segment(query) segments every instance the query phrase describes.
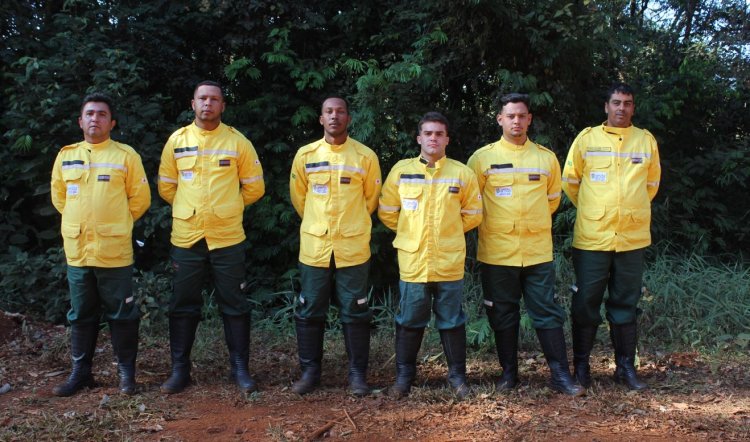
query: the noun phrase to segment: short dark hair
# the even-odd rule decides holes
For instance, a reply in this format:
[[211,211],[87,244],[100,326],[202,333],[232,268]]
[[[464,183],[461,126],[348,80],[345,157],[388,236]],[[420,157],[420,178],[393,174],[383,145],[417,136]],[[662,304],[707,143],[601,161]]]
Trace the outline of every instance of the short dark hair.
[[606,97],[605,102],[608,102],[614,93],[619,93],[627,95],[631,95],[635,99],[635,94],[632,87],[626,83],[622,82],[615,82],[608,88]]
[[200,82],[196,85],[194,89],[193,94],[194,95],[198,88],[202,86],[213,86],[219,88],[221,95],[221,96],[223,100],[224,96],[223,88],[219,82],[209,80],[205,80]]
[[81,102],[80,113],[83,113],[83,110],[86,104],[90,102],[99,102],[107,104],[112,119],[115,120],[115,111],[112,98],[108,95],[100,92],[95,92],[86,95]]
[[417,131],[417,135],[421,134],[422,125],[427,122],[434,122],[441,123],[445,126],[446,130],[446,135],[450,134],[449,133],[449,123],[448,119],[444,115],[436,111],[428,112],[422,116],[418,124]]
[[323,110],[323,105],[327,100],[332,99],[338,99],[344,102],[347,112],[348,113],[350,108],[349,107],[349,102],[344,98],[340,96],[336,95],[332,95],[324,98],[321,102],[321,114]]
[[504,95],[500,97],[499,101],[500,111],[509,103],[522,103],[526,105],[528,111],[530,112],[531,109],[530,104],[530,98],[528,94],[525,94],[513,92]]

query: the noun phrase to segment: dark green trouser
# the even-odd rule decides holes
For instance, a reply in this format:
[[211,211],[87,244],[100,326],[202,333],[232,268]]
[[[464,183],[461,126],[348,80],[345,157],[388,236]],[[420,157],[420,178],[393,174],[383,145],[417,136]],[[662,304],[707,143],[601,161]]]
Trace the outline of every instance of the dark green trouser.
[[518,325],[520,320],[520,301],[523,296],[527,312],[535,329],[550,329],[562,327],[564,320],[564,310],[555,300],[555,271],[553,262],[548,262],[525,267],[490,265],[482,263],[480,272],[486,310],[490,324],[493,330],[505,330]]
[[394,321],[399,325],[413,329],[421,329],[426,327],[429,323],[432,311],[435,315],[435,327],[439,330],[445,330],[454,329],[465,324],[466,316],[462,308],[464,280],[463,279],[456,281],[447,281],[420,283],[399,281],[400,294],[399,309]]
[[601,323],[600,307],[603,300],[605,290],[608,289],[609,295],[605,304],[607,320],[613,324],[619,325],[634,323],[637,318],[637,305],[641,295],[644,254],[645,248],[624,252],[590,251],[573,248],[572,253],[573,262],[575,270],[577,290],[572,294],[571,313],[574,324],[586,326],[595,326]]
[[190,248],[182,248],[173,246],[170,254],[175,270],[173,282],[173,294],[170,301],[170,316],[191,317],[200,316],[203,303],[201,292],[210,269],[211,280],[215,289],[216,300],[221,313],[231,316],[238,316],[250,314],[251,306],[243,291],[242,286],[245,280],[245,247],[244,243],[209,251],[205,240],[201,240]]
[[301,291],[296,309],[296,316],[301,319],[311,321],[325,321],[330,303],[333,302],[339,307],[341,322],[346,324],[359,323],[369,323],[372,316],[368,301],[368,287],[369,261],[362,264],[348,267],[336,268],[332,255],[330,267],[326,268],[314,267],[299,263],[301,286]]
[[67,276],[70,290],[71,308],[66,317],[71,324],[98,324],[103,312],[105,321],[134,321],[140,318],[140,311],[132,291],[132,281],[133,271],[131,266],[111,268],[93,267],[76,267],[68,265],[67,270]]

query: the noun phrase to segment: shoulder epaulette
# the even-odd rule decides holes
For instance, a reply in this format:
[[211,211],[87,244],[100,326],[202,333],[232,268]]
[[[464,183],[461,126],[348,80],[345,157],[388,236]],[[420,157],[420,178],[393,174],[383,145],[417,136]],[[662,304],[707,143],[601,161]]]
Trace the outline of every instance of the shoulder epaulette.
[[114,146],[128,153],[136,153],[135,149],[128,145],[112,140],[112,142]]
[[74,144],[62,146],[60,149],[60,151],[61,151],[78,148],[82,142],[79,142]]

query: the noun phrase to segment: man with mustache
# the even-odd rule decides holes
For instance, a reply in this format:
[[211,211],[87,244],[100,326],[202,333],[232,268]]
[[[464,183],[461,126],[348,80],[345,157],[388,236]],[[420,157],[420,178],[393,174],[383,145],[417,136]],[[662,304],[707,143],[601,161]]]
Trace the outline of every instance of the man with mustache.
[[478,259],[481,263],[481,277],[485,307],[490,325],[494,331],[498,358],[504,372],[496,384],[496,391],[513,389],[518,381],[518,343],[520,320],[520,300],[524,297],[526,309],[535,329],[551,373],[551,388],[565,394],[579,396],[585,391],[575,384],[570,374],[563,328],[565,310],[555,301],[555,272],[553,260],[552,227],[552,215],[560,203],[560,167],[555,153],[529,139],[527,133],[532,120],[529,95],[512,93],[500,97],[500,111],[495,118],[502,129],[502,139],[476,150],[467,164],[476,172],[484,204],[484,217],[479,229]]
[[71,344],[72,372],[65,382],[54,387],[53,394],[60,396],[71,396],[84,387],[93,386],[92,363],[99,330],[99,323],[102,312],[109,323],[113,349],[117,358],[120,391],[129,395],[136,393],[135,370],[138,342],[140,311],[132,291],[133,261],[132,232],[134,222],[146,212],[151,202],[150,191],[140,156],[130,146],[111,140],[110,133],[116,124],[112,99],[100,92],[84,97],[78,120],[85,141],[63,147],[58,154],[52,170],[51,193],[53,205],[62,215],[61,229],[67,263],[67,275],[71,298],[71,308],[67,315],[71,328]]
[[206,277],[210,274],[222,319],[229,355],[232,379],[243,393],[257,391],[257,385],[248,372],[251,305],[245,295],[245,235],[243,227],[244,208],[260,199],[265,191],[262,167],[252,143],[238,130],[223,123],[221,117],[226,105],[221,85],[212,81],[203,81],[195,87],[191,105],[195,115],[194,122],[175,131],[164,146],[160,163],[158,188],[160,196],[172,206],[173,221],[171,238],[172,248],[170,255],[174,270],[173,289],[169,309],[169,333],[172,368],[170,377],[161,385],[161,391],[168,394],[179,393],[191,382],[191,366],[190,355],[203,304],[202,291]]
[[609,293],[605,306],[615,353],[615,380],[626,385],[631,390],[643,390],[648,386],[639,379],[634,365],[637,341],[637,305],[642,293],[642,278],[645,249],[650,243],[651,201],[658,191],[661,172],[657,142],[648,131],[633,126],[631,122],[635,108],[633,88],[624,83],[614,83],[608,91],[603,107],[608,119],[600,126],[585,128],[575,139],[569,151],[562,174],[562,188],[577,209],[572,254],[576,277],[571,306],[574,362],[574,376],[583,388],[591,385],[589,357],[601,319],[600,308],[605,290]]
[[348,126],[351,121],[348,103],[341,97],[329,97],[322,103],[319,121],[324,130],[324,137],[300,148],[294,158],[290,176],[290,193],[292,204],[301,218],[299,265],[301,288],[295,312],[295,318],[301,378],[293,384],[292,390],[301,395],[311,392],[320,384],[326,316],[331,302],[335,302],[339,310],[349,362],[349,392],[356,396],[364,396],[371,392],[366,380],[369,356],[371,312],[368,301],[368,279],[370,258],[371,214],[375,210],[381,186],[381,172],[377,156],[372,150],[348,135]]

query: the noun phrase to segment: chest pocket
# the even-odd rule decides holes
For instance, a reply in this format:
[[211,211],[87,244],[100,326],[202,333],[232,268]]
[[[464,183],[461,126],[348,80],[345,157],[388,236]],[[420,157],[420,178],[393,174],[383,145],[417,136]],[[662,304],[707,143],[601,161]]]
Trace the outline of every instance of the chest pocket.
[[190,155],[176,158],[176,165],[178,170],[189,170],[194,168],[197,160],[197,155]]
[[490,187],[489,192],[493,197],[500,198],[508,198],[513,196],[513,191],[512,187],[514,182],[514,173],[503,173],[501,174],[492,174],[488,176],[487,182]]
[[591,169],[607,169],[611,166],[613,157],[612,156],[612,152],[606,152],[596,151],[594,152],[587,152],[586,159],[586,165]]
[[316,173],[308,176],[309,184],[309,188],[307,192],[312,194],[314,198],[328,200],[330,197],[331,188],[330,183],[330,173]]
[[402,214],[414,213],[419,210],[419,209],[422,204],[421,197],[423,190],[422,186],[408,185],[403,185],[399,187],[399,193],[401,200],[401,210]]

